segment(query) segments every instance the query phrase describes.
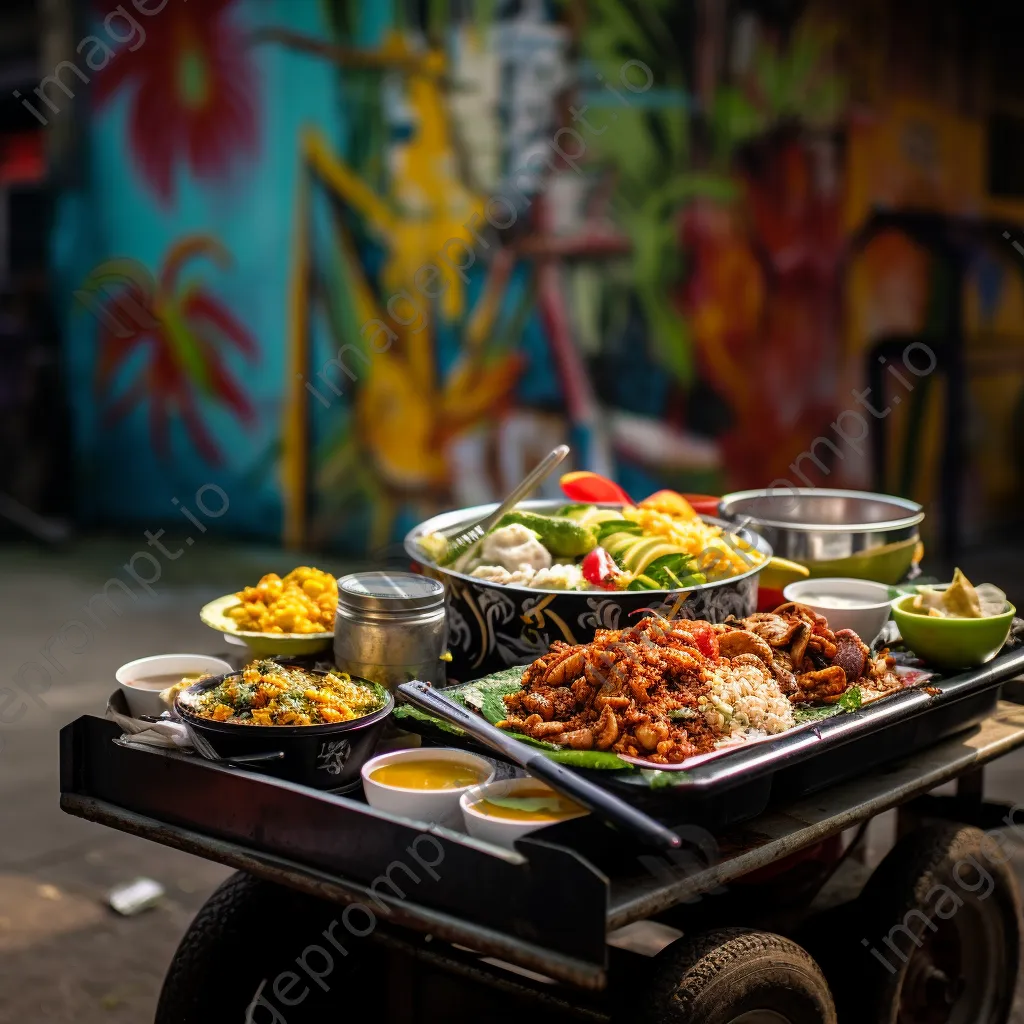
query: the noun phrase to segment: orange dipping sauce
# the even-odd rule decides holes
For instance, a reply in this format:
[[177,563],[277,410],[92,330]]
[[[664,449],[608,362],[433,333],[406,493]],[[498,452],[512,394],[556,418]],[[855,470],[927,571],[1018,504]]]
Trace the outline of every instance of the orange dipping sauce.
[[382,785],[406,789],[427,790],[446,790],[470,787],[484,782],[487,777],[472,766],[448,760],[423,758],[396,762],[378,767],[368,775],[371,780]]

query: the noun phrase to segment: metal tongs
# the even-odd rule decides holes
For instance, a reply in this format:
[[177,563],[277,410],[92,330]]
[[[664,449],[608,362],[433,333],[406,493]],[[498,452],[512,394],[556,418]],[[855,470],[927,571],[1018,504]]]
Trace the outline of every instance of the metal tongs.
[[604,821],[632,835],[646,846],[664,850],[678,849],[681,845],[680,837],[661,823],[568,768],[548,758],[537,749],[517,740],[424,682],[413,681],[398,685],[397,690],[411,704],[462,729],[471,736],[495,750],[505,758],[547,783],[555,790],[587,808]]

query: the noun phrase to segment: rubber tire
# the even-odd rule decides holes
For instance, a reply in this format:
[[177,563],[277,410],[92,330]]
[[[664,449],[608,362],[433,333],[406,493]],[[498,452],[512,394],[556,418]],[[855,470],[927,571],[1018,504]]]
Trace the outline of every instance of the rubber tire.
[[728,1024],[741,1014],[754,1010],[773,1010],[792,1024],[836,1024],[836,1014],[828,985],[818,965],[804,949],[792,941],[773,933],[729,927],[678,940],[655,957],[654,971],[642,1012],[631,1019],[638,1024]]
[[[294,962],[310,944],[329,945],[320,933],[342,914],[342,907],[239,872],[220,885],[199,911],[181,941],[165,977],[153,1024],[223,1024],[228,1021],[247,1022],[247,1011],[263,979],[267,980],[265,995],[290,1024],[325,1020],[325,1015],[346,1005],[345,991],[352,991],[347,978],[357,971],[359,988],[374,987],[381,958],[369,955],[369,943],[352,938],[340,925],[333,933],[348,951],[347,957],[336,951],[333,971],[324,978],[328,993],[312,982]],[[282,972],[295,971],[308,985],[309,995],[296,1006],[286,1007],[272,995],[273,980]],[[272,1012],[260,1006],[252,1015],[253,1024],[272,1020]],[[290,991],[294,998],[301,986]]]
[[[1012,1010],[1020,957],[1020,897],[1011,865],[991,862],[985,852],[993,848],[978,828],[945,823],[916,830],[896,844],[871,876],[857,901],[857,931],[845,937],[850,953],[840,973],[833,978],[841,1020],[865,1024],[895,1024],[901,987],[914,951],[913,939],[902,933],[894,943],[909,960],[902,964],[882,939],[899,922],[906,922],[917,937],[927,928],[923,920],[915,917],[908,923],[906,915],[915,910],[925,914],[934,909],[923,898],[937,884],[947,885],[958,897],[978,908],[981,913],[995,914],[1002,932],[1005,961],[993,970],[1002,978],[991,1017],[971,1024],[1006,1024]],[[993,888],[984,901],[971,896],[953,876],[955,865],[971,856],[993,878]],[[893,974],[870,950],[874,949],[898,970]]]

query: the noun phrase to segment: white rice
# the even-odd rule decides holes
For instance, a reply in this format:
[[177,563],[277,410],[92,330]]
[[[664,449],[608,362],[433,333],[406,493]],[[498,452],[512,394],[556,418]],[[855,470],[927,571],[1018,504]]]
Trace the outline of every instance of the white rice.
[[698,701],[709,725],[726,738],[780,733],[794,726],[793,708],[787,697],[781,692],[775,679],[751,665],[743,664],[734,665],[723,662],[716,666],[710,679],[711,695],[700,697]]

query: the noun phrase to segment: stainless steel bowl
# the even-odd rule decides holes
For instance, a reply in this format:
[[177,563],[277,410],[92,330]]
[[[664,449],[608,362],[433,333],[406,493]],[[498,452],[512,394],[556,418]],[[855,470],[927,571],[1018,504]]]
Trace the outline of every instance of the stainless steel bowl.
[[720,516],[738,526],[754,530],[769,542],[776,556],[806,565],[813,576],[849,576],[893,584],[899,582],[909,570],[920,540],[919,527],[925,515],[920,504],[894,496],[851,490],[789,487],[735,492],[721,498]]

